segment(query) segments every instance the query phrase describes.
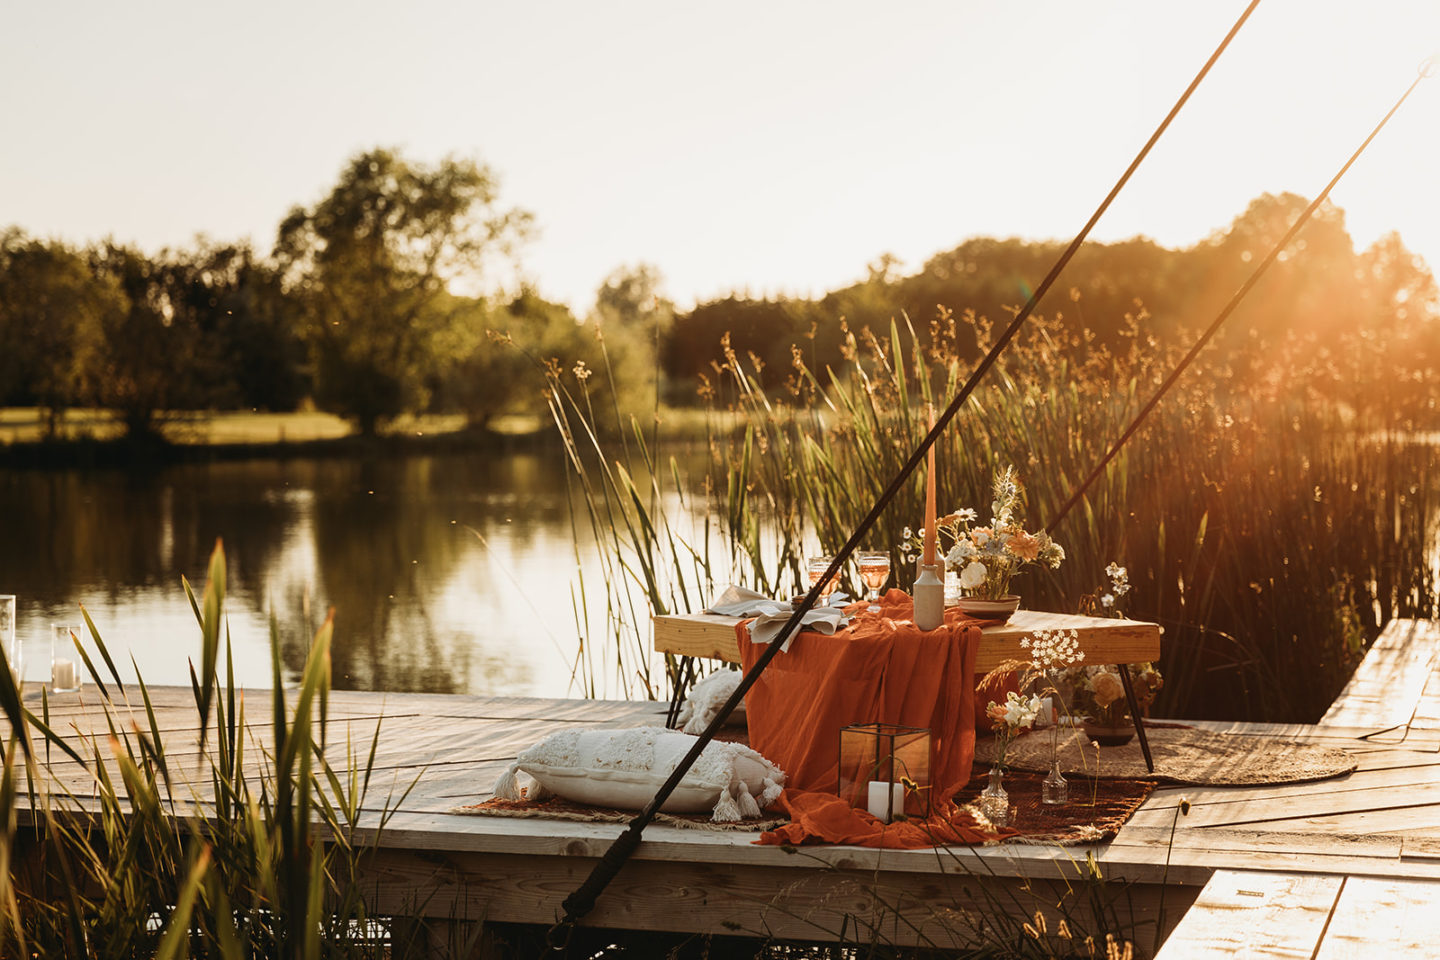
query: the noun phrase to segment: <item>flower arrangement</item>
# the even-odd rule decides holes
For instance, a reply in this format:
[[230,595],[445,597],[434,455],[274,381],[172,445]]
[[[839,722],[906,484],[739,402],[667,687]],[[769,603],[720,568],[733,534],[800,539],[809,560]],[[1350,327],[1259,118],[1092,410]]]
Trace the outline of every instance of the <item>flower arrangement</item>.
[[1037,695],[1025,697],[1011,690],[1002,704],[992,700],[987,705],[986,712],[995,733],[994,765],[1004,770],[1005,757],[1009,744],[1023,731],[1033,728],[1041,710],[1044,706],[1044,700]]
[[[1127,711],[1119,668],[1112,665],[1095,665],[1087,667],[1076,667],[1069,671],[1068,677],[1073,693],[1073,706],[1097,726],[1118,727],[1124,724]],[[1138,705],[1143,710],[1153,702],[1163,685],[1163,678],[1159,670],[1151,663],[1131,665],[1130,671]]]
[[[1122,680],[1117,665],[1096,665],[1087,667],[1075,667],[1067,671],[1065,678],[1071,688],[1075,710],[1099,727],[1120,727],[1124,725],[1127,711]],[[1131,588],[1126,567],[1111,561],[1104,570],[1109,582],[1082,598],[1081,612],[1092,616],[1124,617],[1119,605]],[[1142,711],[1154,701],[1163,685],[1163,676],[1152,663],[1130,665],[1129,669],[1138,705]]]
[[1056,569],[1065,558],[1065,550],[1042,531],[1031,533],[1023,528],[1024,491],[1013,466],[1008,466],[995,477],[989,525],[977,525],[978,512],[971,508],[965,508],[938,519],[936,525],[940,538],[949,546],[944,560],[946,568],[957,572],[961,589],[966,596],[996,601],[1008,594],[1011,579],[1026,566],[1037,563]]
[[[1044,697],[1053,697],[1064,715],[1069,713],[1060,685],[1062,675],[1068,670],[1078,667],[1086,657],[1079,644],[1078,630],[1036,630],[1020,640],[1020,646],[1028,652],[1030,659],[1022,661],[1010,660],[1004,661],[981,680],[981,688],[988,687],[1004,676],[1018,671],[1020,689],[1032,689],[1031,700],[1038,702]],[[1066,803],[1069,790],[1059,766],[1058,753],[1060,724],[1056,723],[1051,728],[1051,759],[1049,772],[1042,782],[1042,802],[1048,805]],[[1001,751],[1010,743],[1008,739],[998,746]],[[1009,701],[1018,694],[1007,695],[1007,715]],[[997,727],[997,738],[1001,730]]]

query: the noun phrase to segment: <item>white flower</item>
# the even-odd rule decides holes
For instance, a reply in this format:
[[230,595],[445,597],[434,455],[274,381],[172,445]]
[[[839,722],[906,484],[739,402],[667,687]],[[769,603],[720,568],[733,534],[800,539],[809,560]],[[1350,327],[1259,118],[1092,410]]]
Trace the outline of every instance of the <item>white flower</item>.
[[952,569],[956,569],[962,566],[965,561],[973,559],[977,554],[975,546],[968,540],[964,540],[957,543],[948,554],[946,560],[947,566]]
[[978,518],[978,514],[976,510],[967,507],[956,511],[955,517],[962,522],[972,522]]
[[1031,650],[1032,661],[1042,670],[1060,669],[1076,665],[1084,660],[1084,653],[1079,649],[1078,630],[1037,630],[1029,637],[1020,640],[1021,647]]
[[911,527],[907,526],[903,528],[902,537],[902,541],[909,541],[913,539],[913,535]]
[[993,722],[1001,724],[1013,731],[1033,727],[1036,718],[1043,706],[1041,698],[1036,695],[1025,698],[1012,691],[1007,693],[1006,700],[1002,703],[990,702],[987,708],[987,714]]
[[1115,597],[1110,593],[1106,593],[1101,598],[1101,605],[1108,609],[1114,607],[1115,601]]
[[984,583],[987,571],[985,565],[976,559],[967,565],[960,571],[959,579],[962,589],[972,589]]
[[1127,568],[1119,566],[1116,562],[1111,562],[1107,567],[1105,571],[1107,576],[1113,579],[1125,579],[1128,575]]

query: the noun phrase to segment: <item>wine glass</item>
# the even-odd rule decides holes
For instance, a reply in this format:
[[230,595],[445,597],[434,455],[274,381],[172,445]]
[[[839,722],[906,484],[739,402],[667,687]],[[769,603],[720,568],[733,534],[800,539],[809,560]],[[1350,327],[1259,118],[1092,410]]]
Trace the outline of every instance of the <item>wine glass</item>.
[[[812,589],[819,582],[834,560],[834,556],[827,555],[823,556],[815,556],[807,558],[807,572]],[[821,588],[819,600],[819,605],[825,605],[838,584],[838,573],[829,579]]]
[[871,612],[878,612],[882,609],[878,603],[880,587],[884,585],[890,574],[890,555],[888,551],[859,551],[857,555],[859,572],[861,578],[868,590],[866,599],[871,604],[867,609]]

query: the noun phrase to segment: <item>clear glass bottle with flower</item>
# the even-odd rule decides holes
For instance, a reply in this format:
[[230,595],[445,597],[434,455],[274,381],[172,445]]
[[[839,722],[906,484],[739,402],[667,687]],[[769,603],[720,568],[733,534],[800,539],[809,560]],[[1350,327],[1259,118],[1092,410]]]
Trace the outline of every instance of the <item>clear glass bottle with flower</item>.
[[1004,702],[990,701],[987,706],[987,716],[991,722],[995,738],[992,764],[987,785],[978,797],[978,805],[982,814],[996,827],[1004,827],[1009,825],[1009,797],[1003,785],[1003,775],[1007,750],[1010,744],[1021,732],[1033,728],[1044,705],[1042,698],[1033,695],[1025,697],[1014,691],[1009,691]]
[[[981,681],[981,688],[988,687],[1001,677],[1018,672],[1020,690],[1030,690],[1032,696],[1041,699],[1052,698],[1051,702],[1059,705],[1059,716],[1064,717],[1069,714],[1062,688],[1064,673],[1082,662],[1085,656],[1079,645],[1078,631],[1073,630],[1037,630],[1020,640],[1020,645],[1029,655],[1029,659],[1004,661]],[[1065,804],[1068,799],[1068,785],[1060,768],[1058,750],[1062,724],[1056,721],[1051,727],[1051,754],[1048,773],[1042,783],[1042,802],[1048,805]]]

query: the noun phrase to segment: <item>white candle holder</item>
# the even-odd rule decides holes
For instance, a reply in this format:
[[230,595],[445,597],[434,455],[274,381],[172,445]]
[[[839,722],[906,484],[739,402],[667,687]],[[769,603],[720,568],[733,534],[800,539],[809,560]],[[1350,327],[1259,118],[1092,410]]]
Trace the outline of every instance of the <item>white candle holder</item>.
[[76,639],[79,635],[79,627],[56,624],[52,629],[50,672],[50,691],[57,694],[76,692],[81,688],[80,667],[76,646]]

